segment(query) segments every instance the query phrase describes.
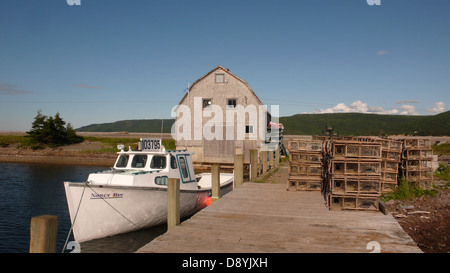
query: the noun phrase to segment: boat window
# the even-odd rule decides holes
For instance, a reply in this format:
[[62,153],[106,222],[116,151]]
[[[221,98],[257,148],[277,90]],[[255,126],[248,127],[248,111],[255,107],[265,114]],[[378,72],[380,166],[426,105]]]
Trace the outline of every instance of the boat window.
[[166,157],[164,156],[155,156],[157,155],[153,156],[150,166],[150,168],[155,169],[162,169],[166,168]]
[[183,177],[186,178],[188,177],[188,172],[185,159],[184,157],[180,157],[179,160],[180,167]]
[[155,177],[155,184],[160,185],[167,185],[168,178],[167,176],[163,176],[161,177]]
[[120,155],[118,161],[117,159],[116,167],[122,168],[127,166],[128,161],[129,157],[129,155]]
[[170,162],[172,170],[173,169],[177,169],[177,165],[175,156],[171,155],[171,162]]
[[147,160],[147,155],[134,155],[132,162],[131,167],[136,168],[144,168]]

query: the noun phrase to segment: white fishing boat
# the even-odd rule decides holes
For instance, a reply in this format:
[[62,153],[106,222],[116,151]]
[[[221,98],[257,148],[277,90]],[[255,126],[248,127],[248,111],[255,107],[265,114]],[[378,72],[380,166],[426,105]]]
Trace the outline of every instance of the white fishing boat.
[[[212,178],[210,173],[195,174],[191,157],[192,153],[185,150],[165,150],[159,139],[140,139],[143,149],[136,151],[124,151],[122,146],[114,166],[109,170],[90,174],[86,182],[64,182],[65,191],[75,240],[81,242],[128,232],[165,223],[167,219],[167,182],[169,178],[180,178],[180,218],[189,217],[207,206],[211,201]],[[232,190],[233,186],[233,173],[220,173],[220,190],[222,195]]]

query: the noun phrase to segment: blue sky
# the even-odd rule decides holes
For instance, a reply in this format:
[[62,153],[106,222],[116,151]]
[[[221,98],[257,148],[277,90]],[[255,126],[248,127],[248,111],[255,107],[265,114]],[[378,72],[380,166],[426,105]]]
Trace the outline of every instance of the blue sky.
[[148,119],[171,118],[171,110],[181,99],[187,86],[218,65],[225,67],[248,83],[266,105],[280,105],[280,117],[299,113],[352,112],[430,115],[448,110],[450,102],[450,0],[381,0],[381,5],[368,5],[366,0],[229,0],[225,1],[175,0],[142,1],[108,0],[81,0],[81,6],[69,6],[66,0],[1,0],[0,5],[0,130],[28,131],[38,110],[53,116],[57,112],[76,128],[91,124],[130,119]]

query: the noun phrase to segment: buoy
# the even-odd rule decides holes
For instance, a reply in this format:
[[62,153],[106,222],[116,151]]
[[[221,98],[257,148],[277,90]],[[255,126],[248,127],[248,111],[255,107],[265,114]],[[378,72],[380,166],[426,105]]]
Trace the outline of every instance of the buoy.
[[208,197],[206,200],[206,205],[207,207],[212,204],[212,197]]

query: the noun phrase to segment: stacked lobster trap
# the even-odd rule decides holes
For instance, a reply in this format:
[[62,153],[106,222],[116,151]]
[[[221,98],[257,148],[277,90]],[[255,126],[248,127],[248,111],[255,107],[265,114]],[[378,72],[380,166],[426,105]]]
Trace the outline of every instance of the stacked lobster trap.
[[336,137],[314,136],[310,138],[303,138],[293,139],[288,142],[288,147],[290,154],[289,175],[287,185],[287,190],[321,190],[327,205],[332,210],[354,210],[379,211],[379,199],[382,194],[394,191],[398,185],[400,176],[405,177],[409,182],[414,183],[423,188],[428,188],[432,186],[432,158],[433,154],[429,139],[410,138],[404,139],[396,139],[373,137]]
[[328,206],[332,210],[379,210],[378,204],[378,200],[382,192],[382,159],[381,144],[377,142],[372,142],[353,140],[332,140],[325,143],[326,158],[325,163],[324,186],[322,191]]
[[304,139],[300,138],[290,140],[288,144],[288,148],[290,152],[289,175],[287,185],[287,190],[321,190],[322,184],[322,174],[323,170],[322,165],[322,141],[320,140]]
[[411,183],[413,183],[422,188],[431,188],[433,179],[433,171],[432,166],[433,152],[431,147],[431,143],[430,139],[426,138],[413,138],[409,139],[403,139],[403,148],[402,164],[401,166],[403,177],[407,179]]
[[401,162],[402,142],[391,139],[383,139],[382,138],[374,140],[381,143],[382,161],[382,171],[381,192],[384,193],[391,192],[395,190],[398,184],[399,166]]

